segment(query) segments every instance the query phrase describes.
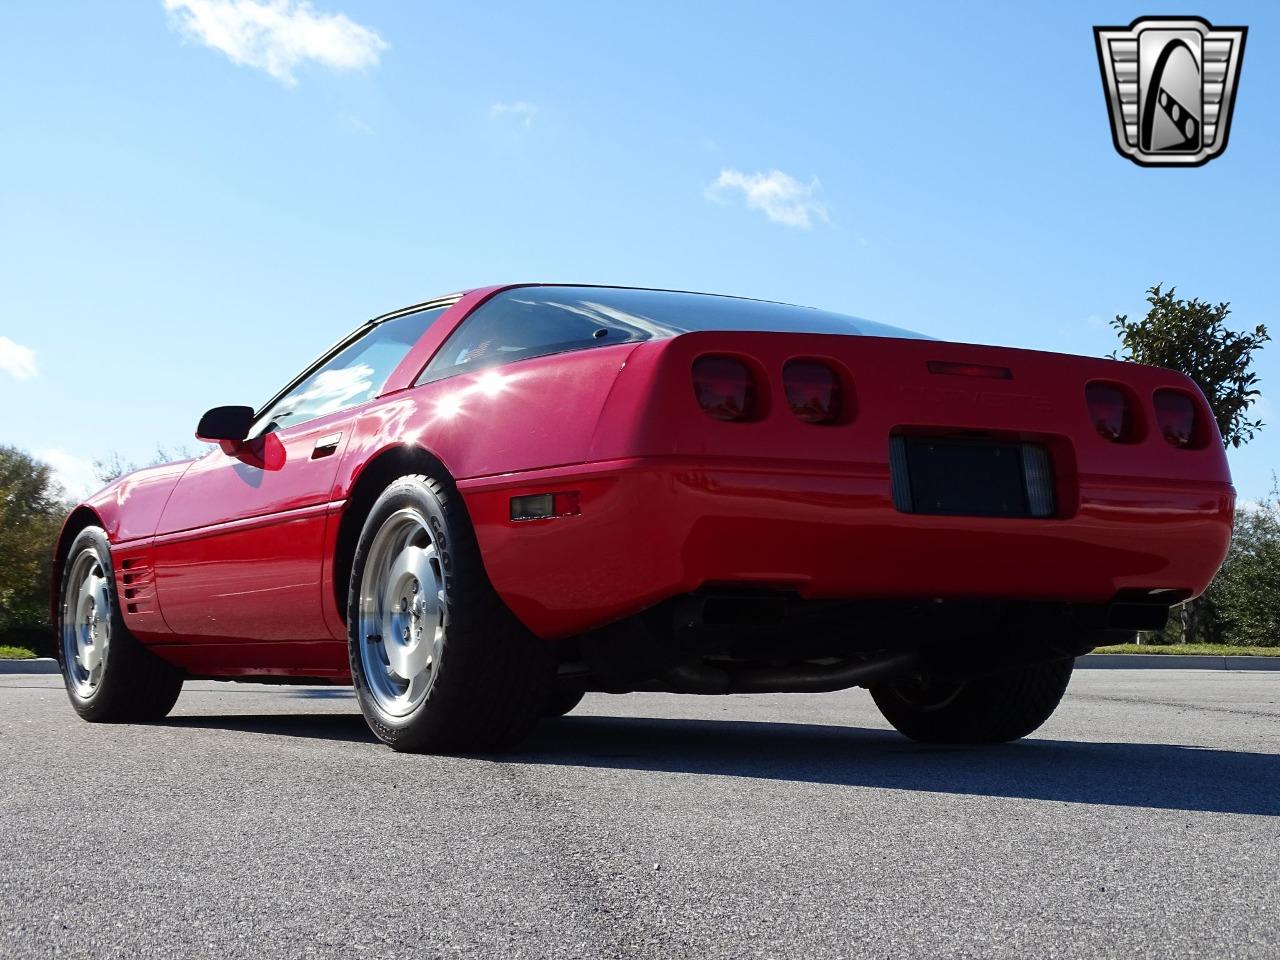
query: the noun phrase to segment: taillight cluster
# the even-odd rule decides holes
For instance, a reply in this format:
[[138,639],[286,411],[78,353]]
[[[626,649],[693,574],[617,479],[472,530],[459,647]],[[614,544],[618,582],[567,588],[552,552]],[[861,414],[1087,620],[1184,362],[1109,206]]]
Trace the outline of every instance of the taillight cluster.
[[1124,389],[1114,384],[1094,382],[1086,386],[1086,398],[1092,422],[1097,433],[1104,438],[1116,442],[1131,442],[1136,439],[1135,422],[1128,395]]
[[1154,399],[1157,426],[1165,440],[1172,445],[1184,448],[1193,446],[1196,440],[1197,426],[1196,404],[1189,395],[1172,389],[1160,389],[1155,392]]
[[[1107,440],[1122,443],[1131,443],[1141,439],[1137,402],[1127,389],[1118,384],[1096,381],[1087,385],[1085,395],[1091,421],[1097,433]],[[1191,448],[1199,445],[1200,428],[1198,406],[1192,395],[1180,390],[1162,388],[1154,391],[1153,400],[1156,426],[1165,441],[1178,448]]]
[[[699,405],[709,416],[726,421],[750,421],[762,417],[761,392],[753,366],[738,358],[725,355],[704,355],[694,362],[692,372],[694,391]],[[822,360],[802,358],[789,360],[782,370],[783,391],[787,404],[796,418],[806,423],[825,425],[848,420],[852,405],[840,373],[834,366]]]
[[744,421],[756,419],[758,391],[754,375],[746,363],[734,357],[715,355],[707,355],[697,359],[693,366],[693,384],[698,403],[707,414],[717,419],[727,421]]
[[792,359],[785,364],[783,370],[783,383],[787,402],[794,415],[802,421],[815,424],[829,424],[837,422],[843,415],[844,397],[840,375],[835,369],[819,360],[807,359]]

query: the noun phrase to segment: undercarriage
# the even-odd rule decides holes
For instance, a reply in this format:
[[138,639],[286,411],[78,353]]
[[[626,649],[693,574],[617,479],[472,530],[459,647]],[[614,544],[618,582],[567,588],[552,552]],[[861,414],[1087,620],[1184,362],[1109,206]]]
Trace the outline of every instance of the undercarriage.
[[1172,604],[1184,598],[1170,591],[1127,591],[1100,605],[936,599],[876,601],[805,600],[783,593],[760,591],[709,591],[680,597],[561,644],[557,683],[564,688],[616,693],[647,691],[705,694],[830,691],[921,677],[959,681],[997,674],[1026,665],[1073,658],[1102,645],[1131,641],[1135,631],[1161,629]]

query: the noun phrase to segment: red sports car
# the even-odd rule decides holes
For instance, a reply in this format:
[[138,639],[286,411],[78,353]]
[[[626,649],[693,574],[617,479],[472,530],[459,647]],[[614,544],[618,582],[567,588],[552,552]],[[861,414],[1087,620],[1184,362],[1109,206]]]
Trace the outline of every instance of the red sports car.
[[195,435],[217,446],[200,459],[142,470],[116,481],[70,513],[56,550],[53,608],[70,702],[86,720],[158,719],[172,708],[185,677],[353,684],[371,729],[397,750],[492,749],[513,743],[539,716],[569,712],[585,691],[721,693],[835,690],[863,684],[894,727],[920,741],[991,742],[1020,738],[1042,724],[1062,698],[1076,654],[1165,622],[1171,605],[1203,591],[1229,545],[1234,497],[1219,431],[1199,389],[1180,373],[1114,361],[934,340],[860,319],[783,304],[684,292],[562,285],[513,285],[474,290],[383,315],[352,332],[261,407],[219,406],[202,417]]

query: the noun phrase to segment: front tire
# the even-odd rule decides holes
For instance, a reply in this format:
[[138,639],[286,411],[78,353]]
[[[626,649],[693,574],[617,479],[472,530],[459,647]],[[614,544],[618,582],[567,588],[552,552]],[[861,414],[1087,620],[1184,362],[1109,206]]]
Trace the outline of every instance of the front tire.
[[57,657],[71,704],[81,718],[93,722],[157,721],[167,715],[180,695],[184,673],[147,650],[129,631],[121,617],[107,535],[100,527],[90,526],[81,531],[72,542],[63,569],[59,595]]
[[963,681],[947,681],[928,678],[873,685],[870,691],[883,716],[902,734],[918,742],[957,744],[986,744],[1012,741],[1026,736],[1041,726],[1056,709],[1070,681],[1074,664],[1071,658],[1018,667],[1004,673]]
[[390,484],[370,509],[354,554],[348,599],[349,655],[354,688],[364,717],[378,738],[398,751],[492,751],[512,746],[534,724],[548,695],[554,664],[546,644],[528,632],[502,602],[489,583],[464,505],[452,484],[427,476],[406,476]]

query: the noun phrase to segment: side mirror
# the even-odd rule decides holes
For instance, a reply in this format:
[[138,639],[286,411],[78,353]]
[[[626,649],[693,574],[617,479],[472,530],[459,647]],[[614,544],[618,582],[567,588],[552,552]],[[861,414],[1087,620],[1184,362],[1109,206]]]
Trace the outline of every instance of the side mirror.
[[247,438],[254,421],[254,410],[249,406],[233,406],[214,407],[203,415],[196,429],[195,437],[201,441],[210,442],[230,441],[233,445],[241,443]]

